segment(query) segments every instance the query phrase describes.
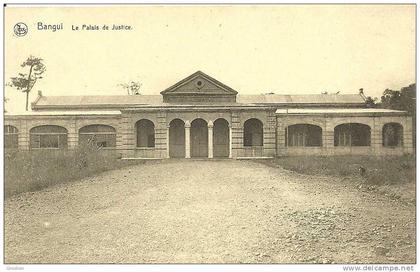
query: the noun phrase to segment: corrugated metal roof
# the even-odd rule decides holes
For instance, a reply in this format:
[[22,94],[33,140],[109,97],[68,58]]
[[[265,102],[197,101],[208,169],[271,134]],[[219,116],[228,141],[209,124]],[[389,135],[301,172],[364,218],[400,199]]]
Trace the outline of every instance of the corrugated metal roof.
[[163,103],[162,96],[160,95],[121,95],[103,96],[97,95],[99,96],[43,96],[37,101],[36,106],[47,106],[51,105],[58,106],[65,106],[88,105],[142,105],[140,104],[149,105],[158,105]]
[[266,95],[238,95],[237,100],[240,103],[262,103],[285,104],[344,104],[365,103],[364,99],[358,94],[342,94],[338,95],[332,94],[317,94],[295,95],[287,95],[271,94]]
[[393,110],[389,109],[371,108],[343,108],[333,109],[330,108],[326,109],[278,109],[276,110],[276,114],[327,114],[343,114],[350,113],[348,114],[363,113],[367,114],[382,113],[394,113],[403,114],[407,113],[405,111]]
[[121,111],[115,111],[117,110],[111,111],[105,111],[103,110],[99,111],[95,111],[88,110],[84,111],[34,111],[22,112],[10,113],[6,113],[5,116],[21,116],[25,115],[32,116],[44,116],[55,115],[53,116],[62,115],[121,115]]
[[[113,95],[111,96],[42,96],[34,103],[35,109],[52,106],[52,107],[91,106],[105,106],[109,107],[128,106],[158,106],[169,105],[163,102],[163,97],[160,95]],[[344,94],[336,95],[320,94],[298,95],[284,95],[271,94],[267,95],[237,95],[237,104],[263,105],[278,104],[360,104],[364,104],[363,98],[357,94]],[[193,104],[195,103],[186,101],[186,103]],[[216,104],[225,104],[223,103],[213,103]]]

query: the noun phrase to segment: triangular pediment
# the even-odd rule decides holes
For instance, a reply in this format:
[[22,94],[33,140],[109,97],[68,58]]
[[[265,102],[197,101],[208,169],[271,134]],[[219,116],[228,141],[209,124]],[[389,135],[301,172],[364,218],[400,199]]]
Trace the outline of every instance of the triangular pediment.
[[178,82],[172,86],[161,92],[161,94],[165,96],[178,95],[186,96],[190,95],[194,96],[215,96],[219,95],[224,96],[236,96],[237,92],[231,88],[213,78],[206,74],[200,71],[198,71],[193,74],[189,76]]

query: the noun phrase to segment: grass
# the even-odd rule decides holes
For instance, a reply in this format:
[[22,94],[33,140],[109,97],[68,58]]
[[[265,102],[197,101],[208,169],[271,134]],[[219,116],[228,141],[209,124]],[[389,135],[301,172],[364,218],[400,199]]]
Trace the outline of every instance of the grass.
[[[115,169],[134,164],[142,163],[142,161],[120,161],[115,150],[99,150],[85,146],[80,146],[74,150],[54,150],[24,151],[10,151],[5,153],[5,193],[6,197],[19,193],[39,190],[57,184],[67,182],[89,176],[105,171]],[[379,157],[359,156],[301,157],[281,157],[265,162],[273,166],[280,166],[288,170],[311,175],[328,175],[361,179],[369,185],[390,186],[396,189],[395,185],[407,184],[411,191],[415,184],[415,156],[391,157]],[[360,167],[366,169],[365,174],[359,171]]]
[[[354,184],[357,188],[376,192],[393,200],[398,200],[404,203],[416,204],[416,161],[415,156],[394,156],[382,157],[360,156],[336,156],[328,157],[324,156],[310,157],[305,157],[282,157],[264,162],[270,166],[279,167],[299,173],[310,175],[323,175],[339,177],[346,179]],[[363,167],[366,171],[362,174],[359,167]]]
[[[312,175],[328,175],[344,177],[359,177],[365,180],[368,184],[377,185],[389,185],[405,183],[411,183],[415,181],[415,156],[403,156],[399,157],[393,156],[383,157],[361,156],[322,156],[312,157],[308,157],[281,157],[271,160],[270,164],[278,165],[286,169],[300,173]],[[360,171],[360,167],[365,169],[364,173]]]
[[85,146],[81,146],[74,150],[55,150],[11,151],[5,152],[5,193],[6,197],[24,192],[35,191],[57,184],[67,182],[96,174],[105,171],[120,168],[129,165],[142,163],[138,161],[121,161],[115,150],[99,150]]

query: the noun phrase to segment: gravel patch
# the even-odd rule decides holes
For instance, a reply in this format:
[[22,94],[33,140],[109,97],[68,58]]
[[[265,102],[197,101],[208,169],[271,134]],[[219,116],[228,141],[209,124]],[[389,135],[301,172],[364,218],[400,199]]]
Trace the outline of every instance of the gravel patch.
[[69,184],[62,184],[41,191],[21,194],[7,199],[5,203],[5,263],[15,263],[415,263],[415,206],[353,187],[339,179],[324,177],[302,175],[250,161],[222,160],[168,160],[161,162],[150,162],[107,172]]

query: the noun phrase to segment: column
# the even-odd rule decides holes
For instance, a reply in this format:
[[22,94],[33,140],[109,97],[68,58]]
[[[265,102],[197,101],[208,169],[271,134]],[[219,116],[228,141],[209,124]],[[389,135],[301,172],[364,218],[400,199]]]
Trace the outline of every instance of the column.
[[76,122],[76,118],[74,117],[69,121],[68,128],[69,128],[68,133],[67,140],[68,138],[68,148],[71,149],[75,149],[78,145],[78,132]]
[[21,126],[18,127],[19,131],[18,138],[19,149],[24,150],[26,151],[30,149],[30,135],[29,131],[30,129],[28,123],[26,119],[22,120],[21,121]]
[[125,158],[131,158],[137,156],[134,150],[135,144],[135,140],[134,129],[132,129],[133,120],[129,113],[125,113],[118,117],[118,122],[116,140],[116,148],[117,152],[121,154]]
[[277,122],[276,118],[275,111],[267,111],[267,125],[263,128],[264,130],[264,134],[263,151],[262,156],[273,157],[277,156],[276,155],[276,132]]
[[233,126],[229,125],[229,158],[232,158],[232,127]]
[[412,154],[416,152],[415,147],[414,149],[414,144],[416,140],[413,134],[413,123],[412,116],[405,116],[407,117],[402,117],[401,124],[402,126],[403,124],[403,150],[404,154]]
[[287,122],[284,115],[279,115],[277,121],[277,128],[276,126],[277,134],[276,132],[277,141],[276,139],[277,145],[277,156],[284,156],[287,154],[286,135]]
[[244,156],[243,145],[243,131],[241,122],[240,113],[239,111],[232,111],[230,128],[231,136],[231,154],[232,158],[242,157]]
[[377,117],[373,117],[373,124],[371,127],[371,147],[374,154],[378,155],[381,153],[382,149],[382,140],[383,142],[382,135],[382,125],[380,121],[379,121]]
[[190,129],[191,125],[189,121],[186,121],[185,124],[185,158],[191,158],[190,153]]
[[325,131],[323,131],[324,137],[323,147],[325,148],[325,154],[328,155],[335,155],[337,151],[337,150],[334,145],[334,130],[336,122],[335,120],[330,117],[326,116],[325,119]]
[[169,148],[170,146],[169,137],[170,125],[167,125],[166,136],[166,158],[170,158],[170,152]]
[[155,148],[156,149],[147,151],[148,153],[153,155],[153,157],[158,158],[167,158],[169,153],[168,152],[168,129],[167,118],[167,113],[164,111],[160,111],[156,113],[155,138]]
[[208,123],[208,158],[213,158],[213,122],[210,120]]

